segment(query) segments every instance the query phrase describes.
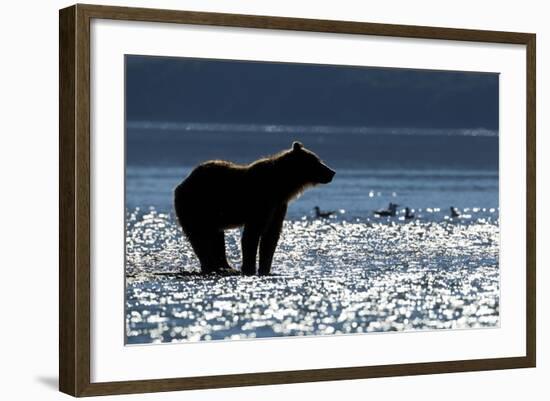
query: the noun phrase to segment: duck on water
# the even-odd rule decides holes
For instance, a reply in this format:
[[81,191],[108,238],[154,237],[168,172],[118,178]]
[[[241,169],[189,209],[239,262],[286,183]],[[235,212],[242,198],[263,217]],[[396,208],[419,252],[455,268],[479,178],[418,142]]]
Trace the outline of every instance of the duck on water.
[[451,217],[453,218],[457,218],[461,216],[461,214],[456,207],[452,206],[450,208]]
[[320,210],[319,206],[315,206],[314,209],[316,218],[328,218],[337,212],[334,211],[321,211],[321,208]]
[[374,212],[375,215],[381,217],[395,217],[397,212],[397,207],[400,205],[390,202],[388,208],[389,209],[380,209]]

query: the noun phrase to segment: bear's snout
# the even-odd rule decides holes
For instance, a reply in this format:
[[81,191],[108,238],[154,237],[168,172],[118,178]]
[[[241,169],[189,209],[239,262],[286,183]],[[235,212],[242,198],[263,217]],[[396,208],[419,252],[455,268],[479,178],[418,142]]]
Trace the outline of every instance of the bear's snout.
[[320,183],[325,184],[326,184],[330,183],[335,175],[336,174],[334,170],[331,169],[327,166],[323,166],[323,171],[321,175],[321,178]]

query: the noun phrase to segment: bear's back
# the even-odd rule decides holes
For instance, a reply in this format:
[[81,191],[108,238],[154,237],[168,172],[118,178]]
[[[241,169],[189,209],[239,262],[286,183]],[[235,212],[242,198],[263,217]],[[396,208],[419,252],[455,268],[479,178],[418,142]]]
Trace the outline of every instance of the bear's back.
[[176,188],[176,192],[186,193],[188,197],[203,200],[210,200],[216,197],[222,196],[226,196],[233,191],[238,190],[244,184],[246,167],[242,166],[226,161],[216,160],[205,162],[197,166],[181,184]]

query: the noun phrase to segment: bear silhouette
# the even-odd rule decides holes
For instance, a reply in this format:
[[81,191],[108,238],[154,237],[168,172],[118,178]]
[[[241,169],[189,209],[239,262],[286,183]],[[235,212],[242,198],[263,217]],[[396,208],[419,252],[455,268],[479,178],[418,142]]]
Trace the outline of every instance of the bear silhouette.
[[299,142],[294,142],[292,148],[259,160],[247,165],[240,165],[221,160],[207,161],[197,166],[174,190],[174,207],[180,225],[199,260],[202,274],[206,274],[232,268],[226,260],[224,230],[244,226],[241,242],[242,248],[242,275],[256,275],[256,259],[259,247],[259,275],[270,274],[273,256],[278,242],[289,202],[309,187],[319,184],[327,184],[333,179],[335,172],[322,162],[316,154],[308,150]]

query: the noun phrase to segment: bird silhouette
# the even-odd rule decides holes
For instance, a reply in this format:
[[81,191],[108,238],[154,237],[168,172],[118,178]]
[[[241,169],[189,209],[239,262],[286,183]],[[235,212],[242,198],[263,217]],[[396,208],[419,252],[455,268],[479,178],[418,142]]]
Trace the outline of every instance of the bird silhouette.
[[409,207],[406,207],[405,210],[405,219],[413,219],[415,216],[411,211]]
[[396,214],[398,205],[391,202],[390,201],[388,208],[389,209],[380,209],[374,212],[375,215],[382,217],[394,217]]
[[450,207],[451,217],[456,218],[460,217],[461,215],[457,208],[453,206]]
[[318,207],[320,206],[315,206],[314,209],[316,218],[327,218],[334,214],[336,212],[334,211],[320,211],[322,210]]

